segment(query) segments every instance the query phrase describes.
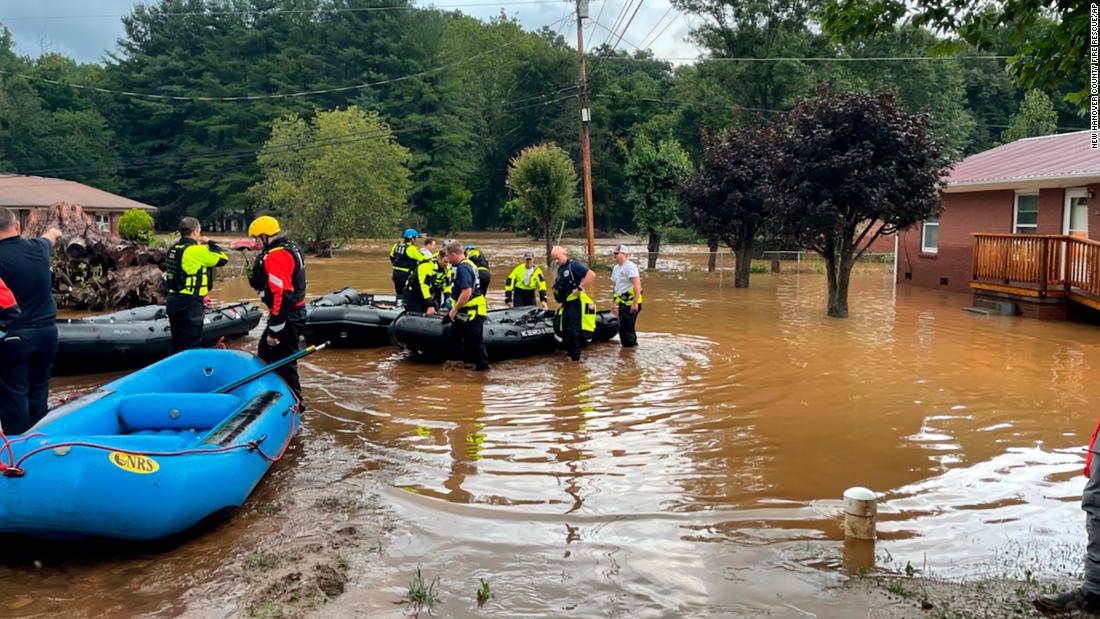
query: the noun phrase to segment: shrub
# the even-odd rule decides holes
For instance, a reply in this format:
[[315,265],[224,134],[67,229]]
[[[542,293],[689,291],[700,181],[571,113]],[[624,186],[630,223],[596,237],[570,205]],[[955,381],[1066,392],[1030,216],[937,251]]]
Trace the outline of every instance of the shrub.
[[123,214],[120,218],[118,224],[118,230],[119,234],[122,238],[130,241],[146,243],[154,236],[154,222],[151,216],[144,211],[136,209],[132,209]]

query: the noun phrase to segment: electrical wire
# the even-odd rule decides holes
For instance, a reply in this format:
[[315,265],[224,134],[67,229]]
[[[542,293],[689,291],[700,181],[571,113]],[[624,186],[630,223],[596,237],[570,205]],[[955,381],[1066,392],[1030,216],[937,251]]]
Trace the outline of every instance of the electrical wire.
[[[508,0],[508,1],[419,6],[411,5],[358,7],[298,9],[238,10],[159,12],[156,16],[175,17],[204,17],[258,15],[265,16],[276,15],[360,13],[387,11],[426,10],[437,9],[446,10],[459,8],[494,7],[533,5],[560,4],[559,0]],[[85,14],[83,15],[52,15],[0,17],[1,22],[73,20],[128,17],[133,14]]]
[[644,45],[646,40],[653,34],[660,25],[663,20],[671,13],[675,10],[675,5],[670,4],[668,8],[654,24],[650,31],[641,39]]
[[808,62],[855,62],[872,61],[876,62],[897,61],[928,61],[984,59],[1003,60],[1011,57],[1006,55],[954,55],[950,56],[909,56],[887,57],[709,57],[705,56],[689,57],[665,56],[654,56],[650,58],[637,58],[626,56],[611,58],[616,60],[631,61],[639,61],[662,60],[668,61],[721,62],[774,62],[785,61]]
[[618,39],[611,49],[608,53],[613,52],[622,41],[625,34],[629,29],[631,25],[643,4],[645,0],[638,0],[634,10],[629,19],[620,31]]
[[[493,49],[483,51],[462,59],[436,67],[415,73],[388,79],[346,86],[287,93],[227,96],[203,96],[169,95],[116,90],[82,84],[77,84],[0,69],[0,74],[9,75],[27,80],[112,95],[167,101],[210,102],[230,102],[292,99],[359,90],[406,81],[447,70],[500,51],[518,43],[528,34],[526,32],[510,41]],[[549,24],[552,26],[568,18],[563,18]]]

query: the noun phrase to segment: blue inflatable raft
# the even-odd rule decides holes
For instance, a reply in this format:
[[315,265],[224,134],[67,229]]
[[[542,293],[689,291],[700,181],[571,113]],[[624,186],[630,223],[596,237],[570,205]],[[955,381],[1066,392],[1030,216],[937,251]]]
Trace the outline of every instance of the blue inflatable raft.
[[8,438],[0,453],[0,532],[59,538],[104,537],[147,541],[179,533],[212,516],[240,506],[274,462],[282,456],[298,427],[298,407],[291,390],[272,372],[225,393],[213,392],[266,367],[253,355],[233,350],[191,350],[169,357],[55,409],[25,435]]

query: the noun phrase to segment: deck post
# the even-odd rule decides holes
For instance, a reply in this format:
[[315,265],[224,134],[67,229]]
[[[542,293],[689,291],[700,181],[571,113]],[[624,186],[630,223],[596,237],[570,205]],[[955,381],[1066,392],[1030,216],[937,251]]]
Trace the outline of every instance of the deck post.
[[1047,266],[1048,260],[1048,247],[1051,239],[1043,238],[1040,244],[1038,281],[1039,291],[1039,298],[1046,298],[1047,294],[1048,280]]

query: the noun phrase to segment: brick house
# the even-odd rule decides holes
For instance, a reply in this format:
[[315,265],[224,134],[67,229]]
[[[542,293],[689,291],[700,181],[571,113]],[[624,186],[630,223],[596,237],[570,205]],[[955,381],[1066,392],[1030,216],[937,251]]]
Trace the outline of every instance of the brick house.
[[[969,157],[958,163],[948,175],[943,193],[943,211],[938,220],[929,220],[899,234],[898,257],[898,283],[965,293],[1023,296],[1025,300],[1057,304],[1054,299],[1070,296],[1074,287],[1085,294],[1095,278],[1074,283],[1070,281],[1084,265],[1081,260],[1100,259],[1100,250],[1094,251],[1092,241],[1100,241],[1100,150],[1090,149],[1090,131],[1070,133],[1019,140]],[[1020,307],[1024,314],[1031,313],[1028,308]]]
[[117,234],[118,220],[124,212],[133,209],[145,210],[154,218],[158,208],[70,180],[30,176],[5,174],[0,176],[0,205],[13,210],[23,225],[32,210],[60,202],[80,205],[87,214],[93,217],[99,227]]

